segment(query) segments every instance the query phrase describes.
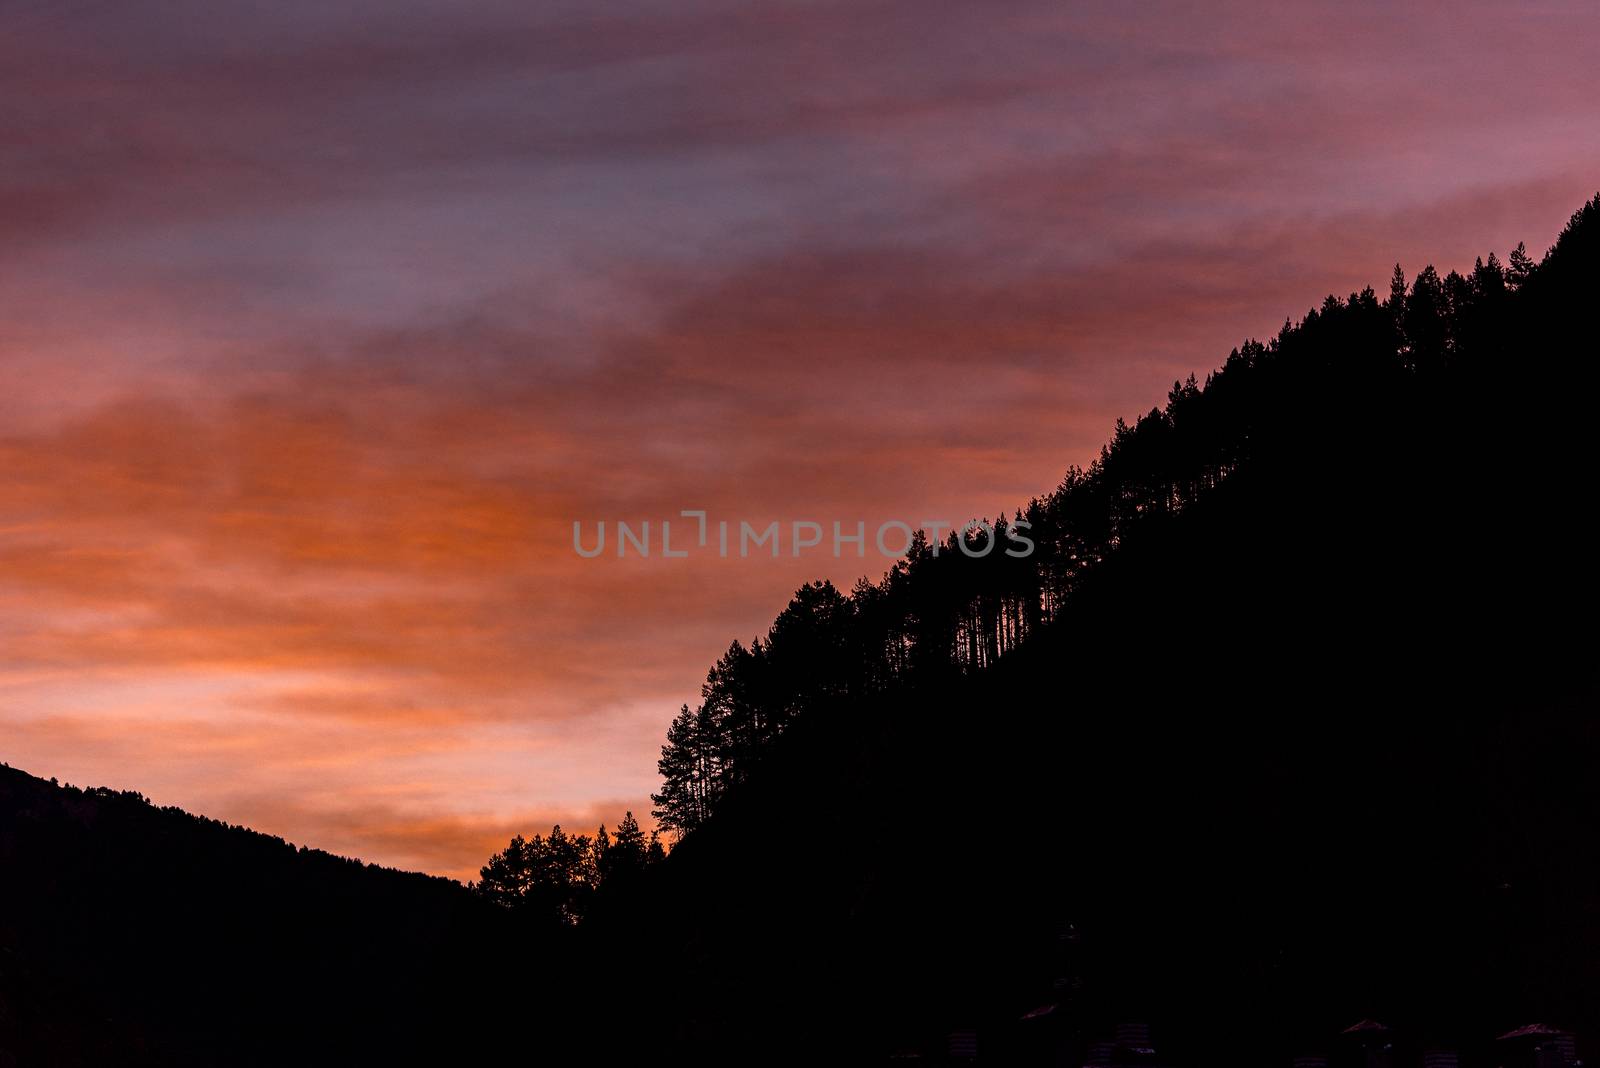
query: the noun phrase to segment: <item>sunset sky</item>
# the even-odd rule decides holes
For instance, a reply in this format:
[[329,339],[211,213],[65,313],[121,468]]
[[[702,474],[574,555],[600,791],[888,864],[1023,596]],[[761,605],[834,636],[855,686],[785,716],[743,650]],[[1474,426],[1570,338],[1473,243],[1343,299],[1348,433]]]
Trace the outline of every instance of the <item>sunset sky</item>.
[[[511,835],[646,814],[663,729],[729,642],[759,634],[802,580],[882,574],[885,559],[578,559],[571,523],[669,518],[694,507],[734,521],[965,519],[1016,506],[1091,459],[1115,421],[1161,404],[1174,379],[1216,367],[1245,336],[1266,336],[1331,293],[1387,284],[1393,265],[1459,267],[1524,239],[1537,256],[1600,181],[1600,11],[1592,3],[1380,5],[850,2],[203,2],[191,0],[0,0],[0,759],[37,775],[119,788],[342,854],[466,878]],[[1515,447],[1488,425],[1484,449]]]

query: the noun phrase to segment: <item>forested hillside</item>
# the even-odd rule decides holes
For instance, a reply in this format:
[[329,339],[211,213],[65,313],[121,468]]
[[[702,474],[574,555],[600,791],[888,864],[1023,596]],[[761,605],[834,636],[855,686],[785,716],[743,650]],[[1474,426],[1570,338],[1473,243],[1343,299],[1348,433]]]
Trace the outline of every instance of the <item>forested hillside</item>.
[[[1484,1035],[1548,1017],[1595,1033],[1600,901],[1593,616],[1596,570],[1586,505],[1594,463],[1587,326],[1600,275],[1600,198],[1584,207],[1537,266],[1519,247],[1504,267],[1491,255],[1467,275],[1396,271],[1389,293],[1332,297],[1267,343],[1245,343],[1207,381],[1175,384],[1166,406],[1118,429],[1095,463],[1020,510],[1038,550],[1026,558],[921,544],[879,583],[803,588],[760,641],[732,646],[673,725],[663,751],[659,818],[684,833],[655,890],[661,931],[641,969],[662,968],[668,1030],[684,1048],[732,1062],[777,1043],[794,1059],[937,1052],[949,1031],[975,1028],[991,1053],[1085,1047],[1119,1019],[1155,1021],[1161,1052],[1200,1063],[1245,1040],[1250,1061],[1276,1064],[1361,1016],[1380,1016],[1485,1064]],[[1072,963],[1061,960],[1058,931],[1081,932]]]
[[[656,814],[664,825],[686,831],[698,826],[786,728],[809,709],[840,699],[865,698],[941,675],[979,673],[1073,610],[1072,594],[1125,542],[1146,539],[1210,496],[1241,469],[1259,477],[1270,465],[1299,465],[1306,492],[1334,493],[1333,487],[1309,482],[1335,466],[1339,482],[1380,483],[1387,467],[1409,463],[1418,449],[1452,450],[1488,465],[1511,457],[1488,457],[1470,442],[1440,437],[1454,429],[1435,417],[1466,417],[1473,402],[1494,402],[1499,390],[1535,385],[1523,360],[1561,362],[1561,350],[1535,356],[1529,348],[1563,286],[1568,260],[1580,257],[1594,204],[1576,215],[1543,277],[1520,245],[1504,267],[1493,253],[1466,275],[1425,267],[1409,284],[1398,264],[1385,300],[1370,288],[1343,299],[1333,296],[1268,342],[1247,341],[1204,381],[1174,382],[1166,403],[1128,425],[1122,421],[1089,469],[1070,468],[1056,491],[931,544],[919,530],[907,557],[877,583],[862,579],[846,596],[826,582],[802,588],[763,639],[733,645],[709,672],[698,706],[684,708],[669,732],[660,768],[664,781]],[[1494,415],[1511,424],[1527,413],[1500,408]]]

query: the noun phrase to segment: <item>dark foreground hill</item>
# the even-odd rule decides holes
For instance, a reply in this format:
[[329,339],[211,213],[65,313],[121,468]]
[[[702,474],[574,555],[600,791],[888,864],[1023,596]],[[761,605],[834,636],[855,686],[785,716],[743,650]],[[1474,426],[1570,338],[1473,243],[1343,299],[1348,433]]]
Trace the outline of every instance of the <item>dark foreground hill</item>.
[[1149,1024],[1150,1064],[1285,1064],[1362,1017],[1384,1020],[1409,1050],[1455,1049],[1464,1068],[1511,1067],[1493,1036],[1537,1020],[1600,1037],[1600,729],[1596,722],[1592,309],[1600,284],[1600,200],[1582,210],[1543,263],[1484,264],[1468,278],[1425,273],[1381,303],[1371,291],[1328,303],[1266,345],[1245,345],[1208,384],[1174,388],[1168,408],[1121,429],[1099,464],[1032,508],[1042,548],[1030,566],[983,569],[925,544],[878,587],[804,590],[758,650],[731,649],[668,738],[662,811],[686,833],[664,864],[595,902],[571,931],[501,893],[502,908],[443,881],[367,868],[117,796],[60,790],[11,771],[0,776],[0,1045],[28,1064],[367,1062],[398,1057],[548,1063],[844,1064],[941,1062],[952,1032],[972,1035],[987,1063],[1080,1064],[1117,1023]]
[[[1581,210],[1543,263],[1481,264],[1471,278],[1427,272],[1380,303],[1370,291],[1327,303],[1267,345],[1246,345],[1202,391],[1183,387],[1033,514],[1060,550],[1020,577],[956,557],[943,576],[927,556],[818,616],[816,591],[803,591],[762,646],[730,652],[708,679],[706,704],[681,716],[664,756],[664,813],[690,826],[657,887],[659,996],[675,1048],[716,1062],[868,1063],[894,1053],[938,1060],[950,1032],[975,1032],[986,1061],[1075,1064],[1125,1020],[1152,1025],[1158,1062],[1285,1064],[1364,1016],[1384,1020],[1411,1046],[1458,1051],[1465,1065],[1509,1064],[1494,1036],[1539,1019],[1600,1038],[1600,730],[1595,651],[1593,301],[1600,288],[1600,199]],[[1000,657],[1011,591],[1048,589],[1054,566],[1078,570],[1053,617]],[[785,671],[783,643],[808,626],[806,672]],[[831,669],[826,651],[843,648],[885,670]],[[863,605],[905,605],[869,628]],[[750,745],[750,727],[782,721]],[[844,680],[819,696],[815,678]]]
[[[667,929],[652,954],[675,979],[665,995],[683,1044],[731,1063],[785,1036],[776,1060],[937,1048],[948,1031],[977,1027],[991,1053],[1030,1045],[1023,1014],[1053,1006],[1051,1027],[1078,1053],[1123,1020],[1152,1022],[1165,1056],[1202,1065],[1237,1049],[1247,1063],[1280,1065],[1361,1017],[1375,1017],[1445,1048],[1473,1050],[1486,1038],[1547,1017],[1590,1036],[1600,1030],[1600,797],[1595,778],[1600,739],[1586,598],[1571,603],[1549,574],[1485,576],[1485,561],[1526,555],[1482,535],[1467,497],[1446,515],[1419,515],[1403,488],[1422,473],[1402,467],[1385,503],[1326,484],[1315,495],[1275,480],[1232,485],[1224,498],[1136,548],[1080,597],[1081,618],[979,678],[833,710],[834,720],[807,725],[672,856],[661,906]],[[1082,946],[1063,960],[1058,935],[1073,924]]]

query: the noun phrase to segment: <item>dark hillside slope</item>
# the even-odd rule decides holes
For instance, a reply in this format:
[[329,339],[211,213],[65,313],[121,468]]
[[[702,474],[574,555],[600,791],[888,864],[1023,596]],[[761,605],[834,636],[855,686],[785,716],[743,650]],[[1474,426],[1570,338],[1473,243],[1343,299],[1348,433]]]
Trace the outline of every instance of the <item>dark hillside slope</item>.
[[[986,672],[923,674],[901,689],[809,708],[670,858],[661,905],[667,944],[652,951],[677,971],[664,1008],[682,1048],[713,1060],[876,1061],[893,1049],[936,1050],[947,1031],[974,1026],[991,1056],[1031,1043],[1021,1014],[1048,1004],[1064,1033],[1090,1040],[1121,1019],[1152,1020],[1164,1054],[1205,1064],[1249,1034],[1249,1061],[1278,1064],[1356,1019],[1372,1015],[1472,1056],[1482,1038],[1540,1018],[1600,1035],[1600,807],[1594,612],[1597,566],[1586,512],[1593,479],[1587,324],[1600,276],[1600,208],[1588,206],[1539,270],[1494,319],[1472,323],[1442,366],[1408,366],[1404,353],[1314,322],[1284,332],[1250,376],[1251,457],[1225,483],[1179,514],[1142,523],[1074,593],[1061,618]],[[1056,936],[1068,921],[1083,933],[1079,957],[1064,975]]]

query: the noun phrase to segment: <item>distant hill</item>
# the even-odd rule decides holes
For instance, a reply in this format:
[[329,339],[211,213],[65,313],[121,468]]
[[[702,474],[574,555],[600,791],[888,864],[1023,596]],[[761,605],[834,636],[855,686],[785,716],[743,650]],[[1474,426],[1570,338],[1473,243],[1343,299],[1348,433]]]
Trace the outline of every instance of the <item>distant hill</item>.
[[366,865],[173,809],[154,807],[137,794],[59,786],[0,766],[0,1064],[28,1065],[366,1063],[375,1057],[445,1046],[470,1048],[492,1032],[499,952],[511,959],[523,940],[504,915],[453,881]]

